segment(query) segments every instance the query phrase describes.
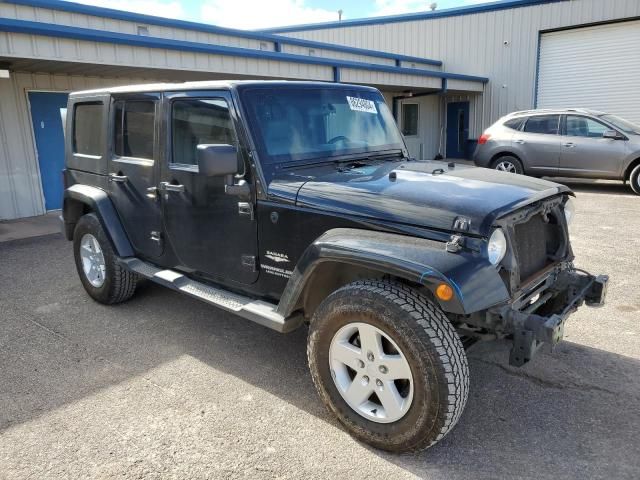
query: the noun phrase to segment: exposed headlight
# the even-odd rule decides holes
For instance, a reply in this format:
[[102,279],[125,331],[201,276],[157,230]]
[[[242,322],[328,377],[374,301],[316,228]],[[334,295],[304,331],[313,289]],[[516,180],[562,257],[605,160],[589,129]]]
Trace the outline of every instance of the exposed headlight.
[[575,215],[575,206],[574,201],[570,198],[568,198],[564,206],[564,214],[568,225],[571,223]]
[[488,258],[492,265],[496,265],[503,259],[506,253],[507,248],[507,244],[505,236],[503,232],[500,228],[496,228],[490,236],[487,248]]

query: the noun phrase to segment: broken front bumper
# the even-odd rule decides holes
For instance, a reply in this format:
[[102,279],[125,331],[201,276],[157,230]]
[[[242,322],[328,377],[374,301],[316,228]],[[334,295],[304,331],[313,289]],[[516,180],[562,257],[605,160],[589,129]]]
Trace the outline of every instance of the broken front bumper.
[[523,299],[510,305],[497,308],[490,313],[499,315],[504,323],[506,332],[513,335],[513,346],[510,353],[510,365],[521,366],[531,360],[539,348],[546,343],[553,349],[563,337],[565,323],[570,314],[584,303],[589,306],[603,306],[609,278],[605,275],[594,276],[582,271],[572,269],[560,271],[554,278],[549,278]]

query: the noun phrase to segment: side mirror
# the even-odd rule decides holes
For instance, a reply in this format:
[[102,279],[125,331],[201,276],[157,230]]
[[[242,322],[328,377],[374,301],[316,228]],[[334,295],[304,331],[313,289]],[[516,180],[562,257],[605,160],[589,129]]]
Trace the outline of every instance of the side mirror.
[[616,131],[614,130],[608,130],[603,133],[603,138],[611,139],[615,140],[619,140],[625,138]]
[[197,159],[200,174],[209,177],[215,177],[233,175],[238,173],[238,157],[236,147],[226,144],[199,144],[197,147]]

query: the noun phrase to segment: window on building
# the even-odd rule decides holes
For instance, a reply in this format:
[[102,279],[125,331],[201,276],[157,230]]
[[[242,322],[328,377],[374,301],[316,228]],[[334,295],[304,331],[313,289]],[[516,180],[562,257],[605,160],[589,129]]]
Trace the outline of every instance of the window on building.
[[173,103],[172,110],[172,163],[186,165],[197,165],[197,144],[224,144],[237,145],[236,138],[227,102],[223,99],[215,99],[198,99],[178,100]]
[[141,36],[149,36],[149,30],[147,26],[139,26],[141,25],[137,26],[137,34]]
[[402,131],[403,135],[408,136],[414,136],[418,135],[418,128],[419,104],[405,103],[402,106]]
[[125,157],[131,157],[145,159],[153,159],[154,143],[154,130],[155,102],[151,101],[116,101],[115,106],[114,135],[114,152],[116,156]]
[[566,120],[566,135],[571,136],[598,138],[602,138],[605,131],[609,130],[611,129],[599,122],[589,118],[581,116],[567,115]]
[[77,154],[95,156],[101,156],[103,147],[102,126],[102,119],[103,107],[102,103],[79,103],[75,105],[74,110],[73,135],[73,151]]
[[525,124],[524,131],[529,133],[550,134],[554,135],[558,133],[559,119],[559,115],[541,115],[539,116],[533,116],[528,119]]

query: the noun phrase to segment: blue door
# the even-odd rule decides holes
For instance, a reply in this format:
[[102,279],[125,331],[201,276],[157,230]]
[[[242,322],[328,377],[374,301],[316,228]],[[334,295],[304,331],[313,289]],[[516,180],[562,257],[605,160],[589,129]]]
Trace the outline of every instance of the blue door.
[[468,158],[467,146],[469,134],[469,101],[464,102],[455,102],[447,104],[447,137],[446,146],[447,144],[446,154],[447,158]]
[[64,93],[36,92],[29,92],[28,94],[40,172],[46,210],[53,210],[62,208],[63,189],[61,172],[64,167],[64,137],[60,109],[66,108],[68,94]]

